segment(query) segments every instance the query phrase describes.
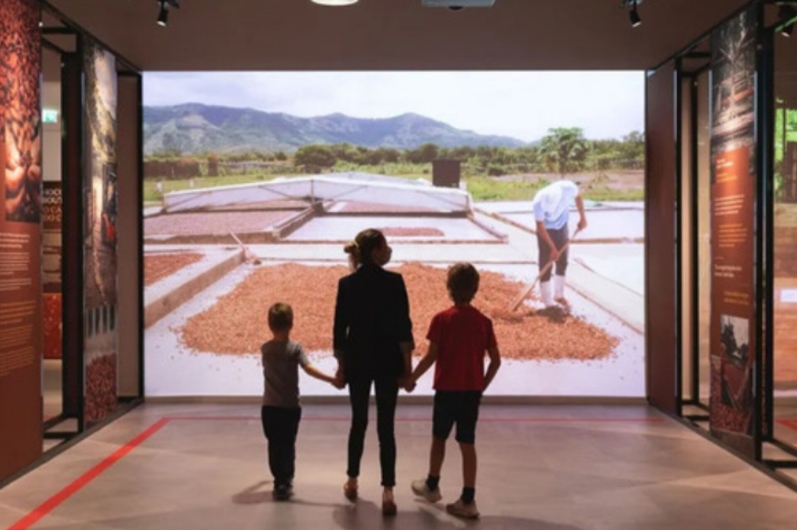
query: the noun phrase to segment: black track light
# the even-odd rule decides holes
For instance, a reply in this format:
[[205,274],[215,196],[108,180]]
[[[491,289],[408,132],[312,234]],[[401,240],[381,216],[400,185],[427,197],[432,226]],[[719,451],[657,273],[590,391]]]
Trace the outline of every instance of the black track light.
[[630,21],[632,28],[636,28],[642,24],[642,21],[637,9],[637,0],[634,0],[631,6],[632,6],[629,15]]
[[176,9],[180,7],[178,0],[157,0],[159,7],[159,12],[157,20],[157,24],[162,27],[166,27],[168,23],[169,13],[169,8],[174,8]]
[[779,32],[785,37],[790,37],[793,33],[795,21],[797,21],[797,10],[793,5],[787,4],[783,4],[779,6],[778,19],[784,24]]
[[166,27],[168,22],[168,17],[169,13],[165,3],[161,1],[160,5],[159,16],[158,14],[157,24],[162,27]]

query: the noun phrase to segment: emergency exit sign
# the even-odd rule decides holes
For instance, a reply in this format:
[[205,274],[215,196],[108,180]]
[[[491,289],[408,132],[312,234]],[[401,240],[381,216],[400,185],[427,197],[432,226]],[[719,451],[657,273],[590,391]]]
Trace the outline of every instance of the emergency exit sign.
[[44,108],[42,118],[43,123],[48,124],[53,124],[58,123],[59,114],[58,110],[52,109],[48,109]]

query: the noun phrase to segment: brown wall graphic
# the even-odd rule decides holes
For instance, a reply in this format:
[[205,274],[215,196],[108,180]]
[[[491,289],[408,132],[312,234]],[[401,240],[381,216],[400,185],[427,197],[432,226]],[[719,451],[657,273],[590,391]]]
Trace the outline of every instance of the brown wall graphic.
[[117,78],[115,57],[90,39],[86,39],[83,61],[85,100],[84,177],[84,302],[85,420],[89,423],[101,420],[117,406],[117,348],[118,344],[117,317],[117,183],[116,154],[117,132],[116,114],[117,110]]
[[3,200],[0,204],[0,480],[33,462],[42,452],[41,371],[41,332],[42,328],[40,262],[41,231],[40,226],[41,166],[39,66],[40,62],[39,3],[33,0],[1,0],[0,5],[0,138],[4,139],[0,147],[0,174],[3,184]]

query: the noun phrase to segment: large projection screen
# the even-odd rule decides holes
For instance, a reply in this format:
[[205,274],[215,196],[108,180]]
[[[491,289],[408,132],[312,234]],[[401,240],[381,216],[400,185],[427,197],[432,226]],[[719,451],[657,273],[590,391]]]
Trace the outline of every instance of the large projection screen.
[[[259,346],[268,339],[267,308],[275,302],[290,302],[296,315],[292,338],[303,344],[318,368],[333,372],[332,326],[337,280],[350,272],[342,247],[364,228],[382,228],[394,250],[390,268],[403,274],[408,289],[418,356],[425,352],[428,327],[433,315],[449,307],[445,284],[445,268],[458,261],[472,262],[482,274],[480,291],[473,303],[493,320],[504,364],[488,394],[513,396],[645,397],[644,246],[644,76],[642,72],[181,72],[144,75],[144,136],[145,388],[147,397],[263,395]],[[539,281],[518,311],[511,311],[512,300],[541,273],[535,204],[538,214],[553,203],[542,197],[559,197],[568,232],[572,237],[580,220],[576,199],[552,190],[573,189],[573,182],[583,203],[587,227],[572,238],[566,267],[554,270],[542,289],[562,290],[570,309],[546,308]],[[331,396],[346,393],[301,374],[302,395]],[[432,393],[430,374],[420,381],[415,394]]]

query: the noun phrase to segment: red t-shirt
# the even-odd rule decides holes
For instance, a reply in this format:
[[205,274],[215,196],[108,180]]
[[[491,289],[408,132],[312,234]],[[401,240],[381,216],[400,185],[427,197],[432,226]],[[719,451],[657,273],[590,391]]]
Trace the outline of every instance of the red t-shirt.
[[444,391],[483,391],[485,387],[484,372],[484,359],[487,349],[497,345],[491,320],[474,307],[469,305],[454,306],[436,315],[431,323],[427,339],[438,346],[438,356],[436,362],[434,381],[434,389]]

